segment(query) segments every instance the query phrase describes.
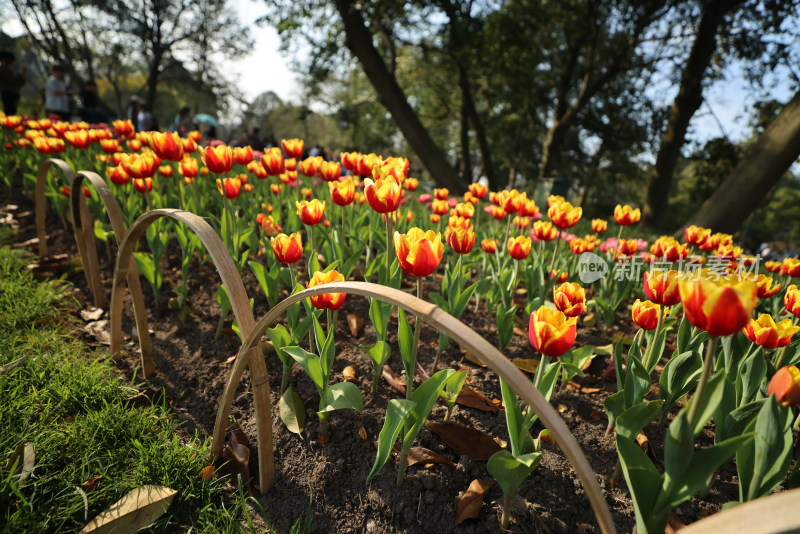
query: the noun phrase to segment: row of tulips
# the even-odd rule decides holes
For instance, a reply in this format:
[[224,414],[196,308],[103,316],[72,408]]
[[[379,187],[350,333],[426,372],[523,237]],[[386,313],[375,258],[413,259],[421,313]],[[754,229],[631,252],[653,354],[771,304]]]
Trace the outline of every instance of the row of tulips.
[[[444,189],[418,194],[419,180],[408,176],[408,159],[344,151],[338,161],[302,157],[304,142],[294,138],[262,151],[216,143],[200,148],[198,135],[135,131],[126,120],[104,127],[0,116],[6,138],[3,169],[21,168],[29,188],[35,167],[43,155],[58,154],[77,168],[88,166],[106,176],[128,224],[146,209],[176,206],[203,214],[219,231],[240,271],[249,265],[272,307],[286,293],[330,282],[360,277],[399,289],[404,275],[415,279],[417,295],[422,299],[424,279],[442,273],[428,283],[428,299],[458,318],[471,302],[496,323],[498,349],[504,350],[512,340],[516,316],[528,316],[530,344],[541,356],[533,381],[549,401],[559,381],[569,383],[595,355],[593,346],[574,348],[579,320],[589,326],[588,314],[601,318],[604,329],[614,326],[617,309],[634,296],[630,318],[639,329],[625,353],[623,340],[614,345],[609,370],[619,389],[605,400],[610,430],[615,430],[620,469],[633,496],[639,532],[662,532],[670,509],[714,484],[716,469],[735,456],[743,501],[766,495],[782,482],[792,459],[792,431],[800,398],[800,349],[793,337],[799,329],[800,293],[791,280],[800,275],[800,259],[764,263],[768,274],[754,272],[759,260],[734,245],[732,236],[696,227],[687,227],[683,243],[666,235],[650,244],[622,233],[641,219],[640,210],[621,204],[613,212],[617,238],[602,239],[611,222],[595,218],[583,238],[568,232],[581,222],[583,211],[558,195],[547,198],[546,221],[536,202],[517,190],[490,192],[482,184],[472,184],[461,199]],[[337,408],[362,409],[362,394],[352,383],[329,384],[335,351],[334,326],[345,295],[325,293],[289,310],[285,324],[267,331],[283,365],[281,413],[292,413],[290,431],[303,432],[295,406],[302,406],[287,380],[295,363],[300,365],[319,389],[320,440],[328,441],[328,415]],[[421,320],[411,324],[400,310],[397,337],[407,383],[405,399],[391,400],[370,479],[381,470],[402,430],[398,484],[402,484],[408,452],[438,397],[455,402],[466,374],[437,366],[450,341],[441,333],[429,379],[415,386]],[[546,431],[531,435],[538,416],[501,380],[510,447],[494,455],[486,466],[505,492],[504,527],[517,487],[540,463]],[[134,255],[157,299],[161,288],[160,258],[174,235],[182,249],[182,282],[169,306],[186,313],[186,281],[193,260],[206,261],[198,241],[180,225],[161,220],[147,231],[148,252]],[[585,287],[573,280],[579,256],[597,252],[608,269],[638,260],[659,267],[619,281],[607,276]],[[373,300],[368,313],[378,338],[366,351],[376,371],[372,390],[391,352],[387,340],[391,307]],[[636,436],[651,423],[667,424],[664,471],[660,473],[636,443]],[[95,192],[85,190],[99,237],[111,235]],[[712,418],[715,424],[714,447],[696,451],[693,440]],[[67,204],[56,180],[50,181],[48,195],[62,215]],[[222,311],[219,332],[231,305],[222,286],[215,295]],[[650,392],[660,362],[657,400]],[[319,318],[327,312],[326,330]]]

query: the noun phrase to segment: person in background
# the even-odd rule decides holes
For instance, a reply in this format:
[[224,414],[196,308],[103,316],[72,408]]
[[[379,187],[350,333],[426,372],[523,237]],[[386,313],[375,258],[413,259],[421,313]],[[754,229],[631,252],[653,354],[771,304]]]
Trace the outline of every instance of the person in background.
[[152,131],[155,127],[153,116],[148,107],[144,103],[140,101],[138,104],[137,125],[137,131]]
[[85,82],[83,89],[79,94],[82,107],[82,119],[90,123],[109,123],[109,116],[100,106],[100,101],[95,81],[90,79]]
[[2,102],[4,112],[8,115],[16,115],[17,109],[20,98],[20,91],[26,82],[26,76],[27,66],[23,64],[16,73],[14,69],[14,65],[16,61],[16,57],[13,52],[5,50],[0,50],[0,98]]
[[138,108],[140,100],[137,95],[131,95],[127,107],[126,106],[125,119],[130,120],[134,127],[138,129]]
[[193,129],[192,120],[190,114],[190,108],[187,106],[183,106],[175,117],[173,123],[170,127],[169,131],[179,133],[179,135],[184,136]]
[[62,120],[70,120],[69,103],[69,99],[75,93],[68,89],[64,80],[66,72],[64,68],[59,65],[55,65],[52,70],[52,75],[48,78],[45,88],[45,109],[47,115],[56,115]]

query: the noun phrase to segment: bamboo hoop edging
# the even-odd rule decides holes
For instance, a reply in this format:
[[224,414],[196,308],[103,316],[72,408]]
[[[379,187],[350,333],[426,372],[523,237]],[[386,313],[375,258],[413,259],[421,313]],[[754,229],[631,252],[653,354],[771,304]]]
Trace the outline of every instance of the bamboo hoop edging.
[[[106,181],[96,173],[91,171],[79,171],[74,178],[70,198],[73,223],[76,233],[82,231],[85,238],[84,247],[96,258],[96,240],[91,219],[86,208],[86,204],[80,189],[84,180],[88,180],[96,190],[102,202],[119,247],[127,231],[119,206]],[[151,378],[155,372],[152,362],[152,345],[148,334],[149,330],[145,304],[138,270],[135,263],[130,265],[127,277],[128,287],[131,295],[136,325],[142,356],[144,378]],[[98,268],[97,280],[104,301],[105,294],[100,281]],[[75,215],[79,209],[86,211],[86,219]],[[151,362],[149,366],[144,362]]]
[[[145,213],[136,219],[120,244],[114,271],[110,313],[112,354],[116,360],[121,356],[121,325],[123,297],[123,281],[129,275],[134,246],[150,225],[159,218],[167,217],[185,224],[197,235],[208,252],[228,293],[233,313],[236,318],[243,337],[247,338],[255,326],[255,321],[241,277],[227,249],[214,229],[202,218],[190,212],[176,209],[156,209]],[[257,437],[259,457],[259,481],[263,492],[274,486],[272,422],[272,414],[266,362],[259,344],[248,349],[246,359],[241,359],[241,350],[236,361],[242,360],[242,374],[245,366],[249,365],[257,425]],[[142,352],[142,365],[154,369],[152,358],[146,363]],[[146,329],[139,337],[150,335]],[[239,374],[237,384],[242,379]]]
[[722,532],[746,532],[755,534],[800,533],[800,509],[797,505],[800,500],[800,488],[795,488],[747,502],[721,512],[708,516],[681,529],[681,533],[690,534],[716,534]]
[[[261,318],[245,339],[230,374],[219,404],[213,436],[212,449],[216,458],[221,457],[226,422],[231,408],[235,391],[241,379],[247,360],[241,356],[260,346],[260,340],[266,330],[279,320],[291,305],[311,296],[326,293],[343,293],[375,298],[399,307],[408,313],[414,314],[428,324],[443,332],[473,354],[478,354],[488,367],[506,380],[509,384],[536,412],[566,455],[578,474],[603,533],[612,534],[617,532],[608,505],[591,468],[582,450],[563,420],[541,394],[513,363],[502,355],[497,349],[462,322],[431,303],[396,289],[367,282],[337,282],[314,287],[287,297]],[[259,451],[259,470],[274,465],[265,466]],[[262,492],[267,490],[262,484]]]
[[[73,218],[72,224],[74,236],[85,275],[96,306],[103,309],[106,304],[106,299],[99,276],[99,264],[95,247],[87,247],[88,242],[94,243],[94,234],[85,200],[77,194],[77,206],[72,210]],[[39,253],[40,257],[46,257],[48,253],[46,226],[46,201],[45,192],[49,170],[53,167],[57,167],[61,172],[71,190],[70,197],[73,203],[74,199],[76,175],[72,168],[66,161],[56,158],[48,158],[39,165],[36,182],[35,199],[36,222]]]

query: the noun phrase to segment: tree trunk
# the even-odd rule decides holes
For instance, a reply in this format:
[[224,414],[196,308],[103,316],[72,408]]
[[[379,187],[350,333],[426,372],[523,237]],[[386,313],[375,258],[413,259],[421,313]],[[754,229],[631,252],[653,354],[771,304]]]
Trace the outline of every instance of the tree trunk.
[[716,48],[716,35],[723,25],[726,14],[741,0],[718,0],[706,3],[689,57],[682,73],[679,91],[673,102],[667,124],[662,137],[655,165],[649,173],[647,194],[643,214],[643,223],[656,228],[661,228],[668,203],[668,198],[674,172],[691,118],[703,102],[702,82]]
[[459,80],[459,84],[462,96],[462,113],[466,113],[475,134],[482,161],[482,171],[493,188],[498,188],[502,185],[498,181],[492,161],[491,150],[486,135],[483,123],[477,112],[471,92],[471,87],[469,83],[469,76],[466,70],[460,62],[458,62]]
[[462,181],[468,183],[472,183],[472,165],[470,153],[469,130],[469,121],[466,108],[466,101],[462,95],[460,125],[460,135],[461,155],[459,169]]
[[800,155],[800,93],[799,91],[770,124],[744,156],[728,177],[713,194],[685,224],[676,235],[683,235],[683,229],[692,224],[712,229],[718,232],[732,233],[736,231]]
[[392,76],[373,44],[371,33],[364,23],[364,19],[352,0],[335,0],[335,4],[344,24],[347,46],[358,60],[361,66],[374,88],[381,102],[391,114],[393,119],[409,144],[419,157],[434,180],[440,185],[448,188],[455,193],[466,192],[467,185],[459,178],[457,170],[449,163],[445,154],[433,140],[418,118],[394,76]]

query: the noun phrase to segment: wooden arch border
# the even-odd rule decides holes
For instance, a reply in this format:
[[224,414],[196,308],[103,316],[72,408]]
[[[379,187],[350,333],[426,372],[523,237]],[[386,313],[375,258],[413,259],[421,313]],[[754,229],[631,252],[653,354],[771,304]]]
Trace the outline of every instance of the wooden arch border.
[[[248,338],[255,327],[255,321],[241,277],[227,249],[214,229],[202,218],[190,212],[177,209],[156,209],[143,214],[134,222],[120,244],[114,272],[110,312],[112,353],[115,359],[121,358],[121,327],[124,281],[130,273],[133,250],[139,240],[153,222],[160,218],[165,217],[184,223],[197,235],[208,252],[228,293],[233,313],[237,320],[243,338]],[[251,344],[245,359],[241,358],[242,350],[237,358],[243,365],[235,383],[240,382],[244,367],[249,366],[257,422],[257,436],[259,447],[259,461],[273,466],[272,415],[266,362],[259,344]],[[142,366],[154,372],[154,364],[151,357],[148,362],[142,353]],[[261,482],[263,489],[273,486],[273,479],[266,480],[262,471]],[[146,329],[140,337],[148,335]]]
[[[93,224],[86,208],[86,204],[80,189],[84,180],[90,182],[97,192],[102,202],[119,247],[127,232],[120,208],[106,181],[96,173],[91,171],[79,171],[73,178],[70,198],[73,224],[76,235],[81,234],[85,236],[83,247],[87,249],[89,256],[93,255],[96,262],[97,254]],[[149,330],[145,304],[138,270],[134,262],[130,266],[127,276],[128,287],[131,295],[143,363],[147,361],[152,363],[152,345],[148,334]],[[151,378],[155,373],[154,366],[143,365],[144,378]],[[105,301],[105,293],[102,287],[98,270],[97,282],[99,286],[99,290]],[[79,211],[86,212],[86,219],[78,216]]]
[[[429,325],[446,334],[464,348],[477,355],[494,371],[504,379],[534,409],[568,458],[578,475],[586,492],[602,531],[606,534],[616,533],[610,510],[593,472],[581,448],[562,419],[526,376],[509,360],[491,344],[463,323],[433,304],[396,289],[365,282],[338,282],[306,289],[283,300],[263,317],[247,335],[230,374],[218,408],[213,437],[213,453],[218,459],[221,455],[225,436],[225,428],[235,392],[249,359],[243,356],[260,346],[260,341],[265,331],[280,319],[291,305],[314,295],[333,292],[352,294],[375,298],[399,307],[408,313],[413,313]],[[274,480],[273,453],[258,439],[259,471],[262,491],[268,490],[273,485],[265,482]],[[271,420],[262,420],[256,413],[258,427],[268,424],[271,435]]]
[[682,528],[681,532],[688,534],[712,534],[732,532],[744,532],[755,534],[800,533],[800,507],[796,505],[800,500],[800,487],[791,490],[780,492],[738,505],[734,507],[707,517]]
[[46,200],[45,193],[49,170],[54,167],[58,168],[62,173],[72,191],[70,196],[72,201],[73,229],[76,244],[89,287],[97,307],[104,308],[106,304],[106,297],[101,284],[99,273],[99,264],[95,245],[87,248],[87,243],[94,243],[94,233],[85,200],[75,186],[76,175],[71,166],[62,159],[54,158],[48,158],[39,165],[36,182],[35,199],[36,223],[38,240],[39,256],[46,257],[48,253],[46,226]]

